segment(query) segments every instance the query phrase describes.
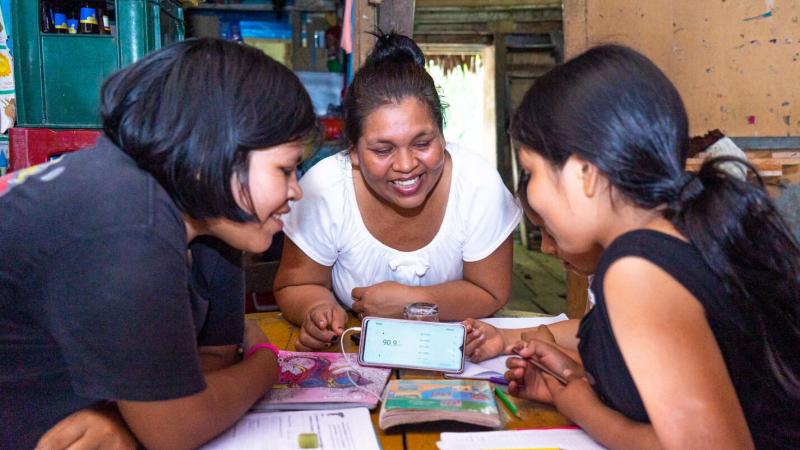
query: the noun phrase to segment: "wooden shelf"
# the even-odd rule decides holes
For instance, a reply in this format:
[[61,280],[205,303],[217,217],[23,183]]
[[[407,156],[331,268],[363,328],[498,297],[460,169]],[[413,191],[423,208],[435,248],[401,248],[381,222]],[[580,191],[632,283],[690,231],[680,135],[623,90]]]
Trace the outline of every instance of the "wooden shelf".
[[[216,11],[239,12],[270,12],[275,10],[273,4],[225,4],[206,3],[186,8],[189,11]],[[336,5],[332,2],[324,2],[324,4],[320,3],[307,5],[302,5],[298,6],[294,5],[284,7],[284,11],[292,11],[327,12],[336,11]]]
[[[800,173],[800,152],[796,151],[755,151],[753,152],[747,152],[749,162],[755,166],[761,176],[766,178],[777,177],[785,177]],[[699,170],[705,158],[702,153],[694,158],[688,158],[686,164],[686,170],[695,172]]]

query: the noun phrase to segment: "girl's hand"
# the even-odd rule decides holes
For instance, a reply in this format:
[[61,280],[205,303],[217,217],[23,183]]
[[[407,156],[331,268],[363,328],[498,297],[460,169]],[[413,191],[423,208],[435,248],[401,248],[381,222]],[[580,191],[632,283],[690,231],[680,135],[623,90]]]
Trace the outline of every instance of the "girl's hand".
[[551,394],[554,406],[565,416],[573,420],[578,417],[583,413],[585,415],[590,405],[601,405],[600,400],[588,380],[589,377],[583,371],[579,372],[573,372],[569,369],[565,369],[564,375],[568,382],[565,386],[550,376],[545,376],[545,382]]
[[129,430],[115,406],[108,408],[89,408],[78,411],[68,416],[56,424],[41,437],[36,446],[36,450],[89,449],[120,450],[137,449],[137,440]]
[[253,346],[260,343],[270,343],[263,331],[255,320],[246,320],[245,325],[243,341],[243,345],[245,353]]
[[556,343],[555,337],[548,327],[545,325],[541,325],[531,329],[526,330],[520,334],[520,339],[523,341],[529,341],[535,339],[547,342]]
[[461,323],[465,325],[467,333],[466,339],[465,354],[472,362],[479,362],[503,354],[508,344],[504,330],[500,330],[490,324],[474,319],[467,319]]
[[576,361],[562,351],[554,343],[533,339],[526,343],[518,342],[509,349],[518,354],[522,358],[510,358],[507,362],[507,366],[510,370],[506,373],[506,377],[509,381],[509,392],[518,396],[546,403],[556,403],[558,395],[562,393],[564,387],[554,378],[526,360],[528,358],[534,358],[551,370],[566,377],[571,376],[581,378],[584,374],[583,367]]
[[330,303],[321,303],[309,309],[303,322],[300,329],[300,334],[296,343],[296,349],[299,351],[312,351],[324,349],[335,343],[344,331],[344,327],[347,321],[347,313],[338,304]]
[[549,389],[543,378],[541,371],[524,360],[516,357],[507,359],[506,364],[509,370],[503,375],[509,382],[508,387],[509,393],[515,396],[549,404],[553,404],[553,399]]
[[357,287],[352,290],[351,295],[354,301],[352,307],[353,311],[361,317],[370,316],[400,318],[403,316],[404,308],[406,304],[415,302],[410,293],[410,287],[396,282],[389,281],[385,281],[374,285],[366,287]]

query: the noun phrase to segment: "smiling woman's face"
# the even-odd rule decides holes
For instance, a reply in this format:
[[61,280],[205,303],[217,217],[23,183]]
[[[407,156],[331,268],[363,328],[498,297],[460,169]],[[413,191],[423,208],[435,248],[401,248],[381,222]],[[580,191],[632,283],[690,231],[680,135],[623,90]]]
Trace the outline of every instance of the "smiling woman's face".
[[425,104],[412,97],[408,97],[397,103],[391,103],[377,108],[364,119],[361,136],[350,156],[354,166],[358,167],[365,181],[372,192],[381,202],[404,209],[411,209],[421,206],[432,192],[443,172],[445,165],[445,151],[444,141]]
[[252,151],[249,156],[248,179],[252,205],[247,205],[237,182],[232,179],[232,185],[237,203],[241,208],[256,215],[258,222],[239,223],[226,219],[212,219],[207,221],[208,233],[224,241],[235,248],[254,253],[265,252],[271,244],[274,234],[282,230],[283,226],[280,216],[289,212],[288,200],[296,201],[302,197],[302,191],[296,179],[296,168],[303,156],[303,144],[294,142],[279,145],[274,147]]

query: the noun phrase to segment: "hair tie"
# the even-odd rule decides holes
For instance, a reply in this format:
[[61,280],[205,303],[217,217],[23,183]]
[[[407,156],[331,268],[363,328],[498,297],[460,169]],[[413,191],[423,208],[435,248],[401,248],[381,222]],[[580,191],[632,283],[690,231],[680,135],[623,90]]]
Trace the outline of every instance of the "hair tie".
[[686,172],[681,177],[682,184],[679,193],[678,198],[680,203],[683,204],[690,202],[698,197],[704,190],[704,185],[701,179],[695,173]]
[[704,185],[702,181],[696,174],[688,172],[684,172],[680,177],[677,184],[678,188],[673,201],[668,204],[668,208],[667,217],[671,219],[673,218],[684,209],[686,205],[698,197],[704,190]]

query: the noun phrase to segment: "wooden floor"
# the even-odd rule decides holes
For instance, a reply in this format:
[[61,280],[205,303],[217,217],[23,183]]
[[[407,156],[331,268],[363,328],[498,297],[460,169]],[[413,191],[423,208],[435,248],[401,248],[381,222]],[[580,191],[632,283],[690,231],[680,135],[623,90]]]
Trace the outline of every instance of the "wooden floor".
[[514,259],[511,297],[505,308],[508,312],[517,311],[551,314],[559,314],[566,311],[566,275],[563,266],[555,257],[543,254],[539,252],[525,249],[522,245],[515,243],[514,250]]

